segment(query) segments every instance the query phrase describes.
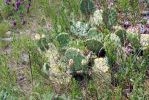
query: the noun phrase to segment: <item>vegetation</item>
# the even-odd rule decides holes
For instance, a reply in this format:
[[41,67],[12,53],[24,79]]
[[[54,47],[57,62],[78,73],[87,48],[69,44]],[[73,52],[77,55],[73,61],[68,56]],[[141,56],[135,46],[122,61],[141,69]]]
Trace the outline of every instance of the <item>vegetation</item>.
[[146,11],[148,7],[148,0],[111,0],[113,1],[105,0],[0,0],[0,99],[5,100],[23,100],[21,99],[30,100],[124,100],[148,100],[149,98],[149,28],[148,11]]

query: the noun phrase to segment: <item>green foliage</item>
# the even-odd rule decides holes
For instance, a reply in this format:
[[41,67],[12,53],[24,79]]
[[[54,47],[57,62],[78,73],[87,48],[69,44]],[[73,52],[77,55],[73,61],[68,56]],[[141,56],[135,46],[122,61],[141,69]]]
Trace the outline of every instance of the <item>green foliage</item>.
[[88,50],[95,52],[93,53],[98,53],[99,51],[103,46],[103,44],[99,41],[95,39],[87,39],[85,42],[85,46],[86,46]]
[[124,45],[124,43],[126,40],[127,32],[124,30],[118,30],[118,32],[117,30],[115,34],[120,38],[122,44]]
[[6,33],[10,28],[10,26],[8,22],[1,22],[0,25],[0,38],[5,38],[6,37]]
[[[144,99],[149,100],[145,98],[147,91],[144,89],[143,84],[146,77],[145,73],[148,72],[147,68],[148,66],[149,50],[148,46],[143,47],[143,54],[141,57],[134,53],[127,56],[123,50],[125,40],[128,40],[136,51],[142,49],[140,43],[140,38],[138,34],[132,33],[128,33],[124,30],[116,30],[115,34],[111,33],[113,32],[112,27],[117,24],[117,13],[114,8],[109,7],[109,0],[68,0],[32,0],[32,12],[34,16],[30,16],[31,20],[35,18],[33,21],[37,21],[39,25],[42,29],[37,29],[37,33],[39,33],[41,38],[37,41],[33,41],[30,37],[22,36],[13,37],[12,43],[10,43],[10,48],[12,45],[12,51],[10,55],[4,54],[0,54],[0,99],[16,100],[17,99],[44,100],[52,99],[65,100],[100,99],[112,100],[115,99],[123,99],[123,93],[125,85],[129,82],[133,84],[133,90],[130,95],[130,99],[135,100],[139,99],[144,100]],[[47,79],[50,72],[54,73],[54,77],[62,78],[55,74],[52,68],[56,67],[60,68],[60,74],[66,74],[62,67],[70,67],[70,69],[75,72],[80,70],[87,71],[88,67],[95,68],[95,65],[99,67],[103,63],[97,63],[93,62],[94,59],[100,59],[95,55],[102,47],[105,49],[110,69],[107,70],[112,73],[118,70],[111,79],[115,78],[121,83],[118,83],[118,87],[111,86],[111,82],[109,78],[105,80],[104,75],[100,75],[102,73],[94,74],[96,73],[91,73],[92,80],[84,80],[80,82],[73,79],[68,84],[67,86],[61,85],[55,81]],[[16,81],[16,73],[13,73],[8,66],[12,59],[18,65],[14,65],[14,67],[21,66],[20,59],[22,52],[28,53],[29,57],[29,64],[26,65],[27,69],[24,73],[29,75],[29,82],[33,82],[31,94],[27,94],[21,91]],[[4,5],[3,0],[0,0],[0,38],[6,38],[7,36],[5,33],[10,30],[10,25],[4,20],[13,20],[15,19],[18,24],[21,21],[20,14],[23,14],[25,17],[29,15],[26,12],[25,5],[21,5],[18,11],[15,11],[11,5]],[[138,22],[137,18],[139,14],[139,8],[137,0],[117,0],[112,7],[116,7],[117,11],[121,11],[127,15],[133,15],[132,21]],[[83,19],[81,13],[85,15],[85,17],[94,17],[95,6],[94,2],[99,3],[101,10],[97,10],[97,18],[94,19],[94,24],[90,23],[88,19],[83,21],[81,20]],[[93,58],[89,59],[86,55],[88,54],[88,50],[93,51]],[[51,29],[45,30],[43,29],[49,27],[49,26],[43,26],[50,22]],[[74,62],[71,67],[68,62],[71,60]],[[64,47],[66,47],[63,54],[60,50]],[[18,33],[18,31],[24,31],[17,29],[20,27],[16,27],[15,31]],[[119,68],[114,70],[110,67],[115,67],[115,66]],[[97,79],[102,76],[103,81]],[[38,51],[38,48],[40,48],[43,52]],[[28,0],[24,0],[26,5]],[[105,25],[103,27],[102,19]],[[59,62],[59,59],[62,59],[62,62]],[[141,22],[146,24],[146,21]],[[60,49],[57,52],[57,47]],[[4,43],[0,41],[1,44],[5,44]],[[32,21],[28,24],[32,24]],[[50,65],[53,63],[54,61],[54,65]],[[64,62],[64,65],[60,64]],[[53,44],[57,46],[56,48]],[[41,35],[44,34],[45,36]],[[44,72],[45,74],[41,73]],[[36,33],[36,27],[35,30]]]
[[89,29],[88,32],[88,36],[89,38],[93,38],[98,35],[98,33],[97,28],[93,27]]
[[3,4],[0,8],[0,15],[4,18],[2,19],[6,19],[10,16],[13,15],[14,12],[12,7],[8,5],[4,5],[4,2]]
[[140,44],[140,38],[139,34],[135,33],[128,33],[127,36],[128,41],[131,43],[134,49],[139,49],[141,45]]
[[106,53],[106,54],[108,58],[108,62],[111,66],[112,65],[116,62],[117,58],[117,54],[118,50],[121,46],[121,42],[119,37],[117,35],[113,34],[110,34],[106,36],[104,40],[104,46]]
[[88,31],[90,27],[89,26],[88,24],[83,22],[77,21],[78,22],[73,22],[73,24],[71,26],[70,31],[75,35],[79,37],[86,36],[88,35]]
[[126,13],[127,14],[130,6],[129,5],[129,0],[117,0],[117,9],[122,11]]
[[81,0],[80,8],[81,12],[87,16],[93,13],[95,9],[95,7],[93,1],[94,0]]
[[104,10],[103,13],[103,21],[105,25],[108,29],[110,29],[115,25],[117,24],[117,13],[115,9],[113,8],[108,8]]
[[71,48],[70,48],[66,50],[64,58],[64,62],[68,64],[68,63],[71,58],[74,62],[74,63],[71,68],[73,69],[70,69],[74,72],[80,70],[86,70],[87,66],[86,64],[84,65],[82,65],[82,61],[85,60],[87,60],[85,56],[83,55],[79,49]]
[[10,28],[10,26],[8,22],[1,22],[0,25],[0,47],[6,47],[9,43],[9,41],[2,40],[8,38],[7,34],[6,33]]
[[85,50],[84,41],[84,40],[79,39],[75,39],[71,41],[69,41],[69,47],[77,48],[81,50]]
[[37,43],[38,47],[42,50],[40,51],[47,51],[45,50],[49,49],[48,43],[46,39],[47,38],[41,38],[41,39],[37,41]]
[[70,40],[68,33],[59,33],[56,38],[56,39],[58,42],[60,46],[60,47],[64,47],[67,46]]

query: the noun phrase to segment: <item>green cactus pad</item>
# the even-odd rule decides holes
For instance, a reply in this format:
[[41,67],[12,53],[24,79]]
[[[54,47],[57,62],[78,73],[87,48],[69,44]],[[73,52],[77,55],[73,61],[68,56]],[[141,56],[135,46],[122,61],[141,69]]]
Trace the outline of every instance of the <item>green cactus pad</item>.
[[58,34],[58,36],[56,38],[56,39],[59,43],[61,48],[62,47],[67,46],[70,40],[68,33],[62,33]]
[[87,65],[82,65],[82,61],[87,59],[86,58],[82,53],[81,53],[79,49],[74,48],[70,48],[66,50],[64,58],[65,60],[64,59],[65,63],[69,64],[68,63],[71,58],[74,62],[74,63],[71,67],[71,69],[73,72],[81,70],[85,70],[87,67]]
[[85,45],[87,48],[87,49],[92,51],[96,53],[100,50],[103,46],[101,42],[95,39],[89,39],[85,41]]
[[88,30],[90,29],[89,24],[83,22],[77,21],[78,22],[73,22],[73,25],[71,25],[70,31],[75,35],[80,37],[85,36],[89,35],[88,34]]
[[113,28],[111,27],[117,24],[117,13],[115,9],[109,8],[107,10],[106,8],[103,12],[103,20],[105,24],[108,29],[109,29]]
[[95,35],[99,35],[98,34],[97,28],[93,27],[94,28],[90,28],[88,32],[88,37],[90,37],[91,38],[97,36]]
[[81,12],[86,15],[89,15],[94,12],[95,8],[94,4],[92,0],[81,0],[80,7]]

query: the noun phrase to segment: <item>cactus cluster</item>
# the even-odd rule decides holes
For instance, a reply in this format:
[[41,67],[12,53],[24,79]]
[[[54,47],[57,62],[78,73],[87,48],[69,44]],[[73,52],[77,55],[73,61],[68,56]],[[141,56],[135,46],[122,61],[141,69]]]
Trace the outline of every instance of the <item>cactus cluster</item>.
[[105,26],[109,29],[113,28],[111,27],[117,24],[117,13],[115,9],[113,8],[108,8],[104,10],[103,13],[103,21],[105,25]]

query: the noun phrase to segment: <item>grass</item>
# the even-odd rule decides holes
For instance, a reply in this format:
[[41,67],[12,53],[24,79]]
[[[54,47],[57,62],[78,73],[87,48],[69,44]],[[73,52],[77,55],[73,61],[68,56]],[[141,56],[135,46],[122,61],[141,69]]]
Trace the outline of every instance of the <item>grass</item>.
[[[146,71],[148,71],[149,64],[148,59],[149,54],[147,52],[141,56],[140,56],[138,52],[141,52],[141,47],[137,36],[128,36],[129,41],[132,42],[134,48],[136,49],[134,53],[127,56],[123,51],[123,45],[119,44],[115,44],[107,35],[113,34],[115,31],[114,29],[108,30],[104,25],[98,26],[89,26],[92,27],[97,27],[97,35],[99,31],[99,33],[103,35],[103,38],[107,37],[104,41],[104,39],[100,42],[103,44],[105,43],[104,47],[106,50],[106,54],[108,61],[109,71],[105,74],[100,73],[100,71],[91,74],[92,79],[81,82],[77,81],[72,77],[69,83],[65,82],[61,83],[54,80],[50,80],[50,76],[46,73],[42,72],[42,70],[44,63],[48,63],[50,67],[56,66],[60,66],[58,70],[60,75],[65,77],[66,75],[65,71],[67,71],[66,69],[67,63],[61,62],[66,50],[72,47],[83,51],[82,55],[89,51],[84,44],[85,40],[90,39],[87,35],[86,37],[77,36],[70,31],[70,28],[72,24],[72,21],[82,21],[86,23],[90,21],[83,15],[80,10],[80,0],[33,0],[32,3],[31,12],[24,17],[28,22],[27,26],[15,27],[10,27],[9,21],[11,22],[12,18],[18,17],[18,14],[11,15],[9,10],[7,8],[2,2],[2,0],[0,0],[0,6],[2,3],[3,7],[0,7],[0,16],[6,20],[0,21],[0,37],[3,38],[7,37],[5,33],[8,31],[13,31],[13,41],[6,45],[0,41],[1,48],[5,50],[5,48],[11,46],[12,48],[11,54],[6,54],[5,51],[1,52],[0,55],[0,99],[5,100],[12,100],[10,99],[19,100],[51,100],[55,99],[62,100],[88,100],[92,99],[101,100],[120,100],[122,99],[139,100],[137,99],[146,100],[149,98],[148,93],[148,85],[145,85],[147,80]],[[52,59],[50,60],[46,55],[48,50],[44,46],[45,51],[39,50],[39,46],[37,44],[40,40],[36,40],[31,36],[36,34],[45,35],[45,38],[41,38],[48,43],[51,43],[55,45],[58,53],[61,56],[57,57],[54,53],[48,55],[54,56],[56,64],[52,66],[53,63],[51,63]],[[70,39],[66,48],[62,48],[58,45],[58,41],[56,40],[57,34],[64,32],[69,34]],[[131,8],[132,12],[131,13],[133,16],[135,9],[139,10],[138,4],[134,4],[138,7],[128,5],[128,1],[122,0],[119,4],[113,5],[119,8],[125,13],[128,11],[127,6]],[[32,25],[33,22],[28,19],[30,18],[36,22],[40,28],[36,28],[32,34],[32,29],[30,26],[31,34],[27,36],[27,33],[19,35],[17,31],[23,31],[27,28],[28,24]],[[26,53],[28,56],[28,60],[27,64],[22,64],[21,60],[20,60],[22,53]],[[26,80],[24,83],[19,83],[17,80],[23,74]],[[133,88],[131,92],[125,92],[131,84]],[[52,27],[51,30],[45,27],[49,21]],[[106,8],[106,2],[101,4],[101,8]],[[140,18],[136,18],[132,22],[134,25]],[[105,75],[109,75],[110,79],[106,79]],[[116,45],[121,45],[118,49]],[[95,63],[91,59],[90,63]],[[127,98],[126,93],[130,94]],[[90,65],[94,68],[94,64]],[[49,69],[46,71],[50,73]],[[48,45],[47,43],[42,45]],[[115,56],[113,52],[116,52]],[[97,55],[94,52],[93,55]],[[25,83],[27,81],[27,86]]]

